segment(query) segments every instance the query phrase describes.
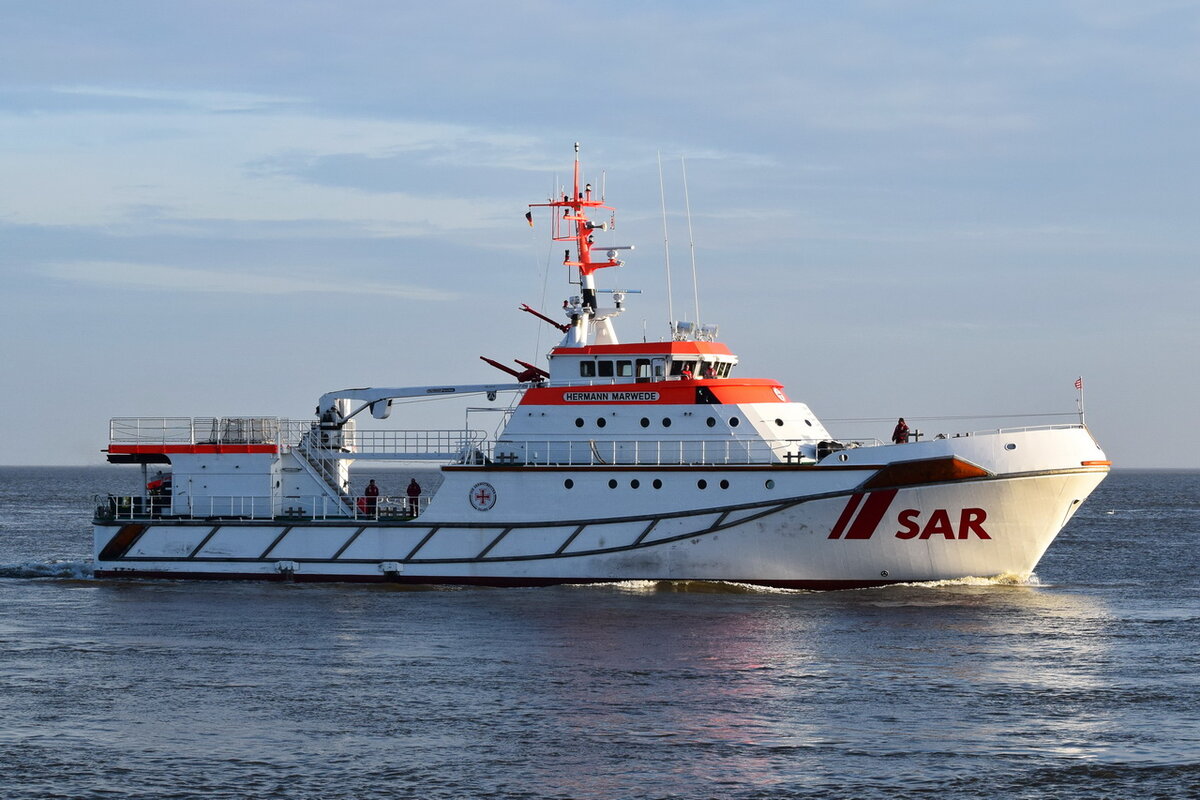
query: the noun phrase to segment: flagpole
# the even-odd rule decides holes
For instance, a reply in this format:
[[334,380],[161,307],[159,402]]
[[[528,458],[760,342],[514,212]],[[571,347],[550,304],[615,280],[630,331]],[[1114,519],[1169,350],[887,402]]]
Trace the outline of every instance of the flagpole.
[[1086,425],[1085,418],[1084,391],[1084,382],[1082,376],[1080,376],[1077,381],[1076,386],[1079,392],[1078,401],[1078,409],[1081,425]]

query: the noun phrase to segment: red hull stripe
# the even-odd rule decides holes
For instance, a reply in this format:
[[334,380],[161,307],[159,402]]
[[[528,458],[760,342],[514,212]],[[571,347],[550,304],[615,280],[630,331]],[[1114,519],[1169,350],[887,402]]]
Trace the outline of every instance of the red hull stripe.
[[854,493],[849,499],[843,511],[828,538],[831,539],[839,539],[843,531],[853,516],[864,495],[861,493]]
[[869,494],[863,508],[846,534],[845,539],[870,539],[899,490],[893,489],[885,491],[873,492]]
[[124,524],[104,547],[98,556],[98,560],[115,560],[121,558],[132,546],[148,526],[143,524]]
[[778,403],[785,402],[781,384],[768,380],[742,380],[712,379],[702,380],[593,385],[583,386],[530,388],[526,391],[519,405],[563,405],[574,406],[599,405],[693,405],[697,403],[697,389],[703,387],[721,404]]
[[129,454],[233,454],[266,453],[275,454],[279,452],[279,445],[269,444],[142,444],[135,445],[126,444],[109,444],[108,453]]

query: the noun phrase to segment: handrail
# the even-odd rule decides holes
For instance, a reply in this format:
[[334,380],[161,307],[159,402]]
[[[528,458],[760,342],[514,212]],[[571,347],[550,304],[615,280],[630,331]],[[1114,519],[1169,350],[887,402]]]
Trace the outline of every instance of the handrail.
[[[503,438],[489,444],[485,455],[493,462],[499,464],[521,464],[530,466],[677,465],[741,465],[779,463],[815,463],[823,439],[732,439],[728,438],[663,440],[543,439],[518,440]],[[835,449],[861,445],[838,442]]]
[[471,429],[397,430],[358,430],[352,420],[337,428],[324,429],[317,421],[269,417],[117,417],[110,420],[109,443],[146,445],[165,444],[277,444],[284,451],[299,447],[308,452],[327,450],[338,457],[371,456],[433,456],[451,459],[459,456],[465,449],[481,445],[487,438],[486,432]]
[[403,520],[415,518],[428,508],[433,495],[423,495],[413,498],[402,495],[371,498],[360,496],[348,497],[345,506],[340,506],[329,496],[203,496],[180,498],[183,508],[173,508],[170,498],[144,498],[140,495],[128,496],[109,495],[103,498],[96,497],[96,519],[106,521],[185,520],[346,520]]

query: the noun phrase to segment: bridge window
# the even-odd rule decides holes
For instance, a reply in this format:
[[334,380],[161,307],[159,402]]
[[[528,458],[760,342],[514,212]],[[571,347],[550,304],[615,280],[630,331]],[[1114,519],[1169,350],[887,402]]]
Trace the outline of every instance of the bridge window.
[[646,381],[651,378],[650,361],[649,359],[636,359],[636,376],[639,381]]
[[580,361],[580,377],[595,377],[596,365],[594,361],[588,360]]
[[728,362],[723,362],[717,365],[717,373],[718,377],[723,378],[728,377],[732,364]]
[[631,361],[617,361],[617,377],[633,377],[633,365]]
[[613,377],[614,373],[612,361],[597,361],[598,369],[598,373],[599,377]]

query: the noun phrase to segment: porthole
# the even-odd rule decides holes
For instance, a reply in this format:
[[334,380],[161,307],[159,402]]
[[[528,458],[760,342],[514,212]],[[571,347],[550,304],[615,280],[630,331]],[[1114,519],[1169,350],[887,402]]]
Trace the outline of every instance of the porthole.
[[1014,443],[1008,443],[1004,446],[1006,450],[1015,450],[1018,446]]
[[811,427],[813,424],[811,420],[806,419],[805,422],[805,424]]
[[706,480],[702,479],[697,481],[697,487],[702,490],[706,489],[708,484]]
[[776,425],[781,427],[784,425],[784,421],[782,419],[778,418],[774,421]]
[[585,421],[581,418],[576,418],[575,423],[576,427],[583,427]]
[[637,479],[632,479],[630,482],[630,487],[633,489],[638,489],[640,486],[640,481]]
[[765,483],[765,487],[769,490],[775,488],[775,481],[772,479],[768,479]]
[[574,485],[573,480],[568,478],[564,482],[564,487],[567,489],[572,489]]
[[662,423],[663,427],[670,427],[672,423],[670,418],[663,418]]
[[740,423],[740,419],[735,416],[730,418],[729,423],[730,427],[737,427]]
[[614,489],[617,487],[618,483],[615,479],[611,479],[608,481],[608,485],[610,489]]
[[711,428],[715,426],[717,422],[716,418],[709,416],[706,421],[707,426]]
[[597,419],[597,427],[602,428],[606,426],[606,419],[602,417]]
[[661,489],[663,484],[660,479],[655,479],[652,484],[654,489]]
[[720,483],[720,488],[723,489],[728,489],[730,485],[728,480],[721,480]]
[[647,428],[650,424],[650,420],[647,418],[641,418],[640,423],[642,428]]
[[849,456],[845,453],[841,453],[838,455],[838,459],[843,462],[849,461],[848,460]]

